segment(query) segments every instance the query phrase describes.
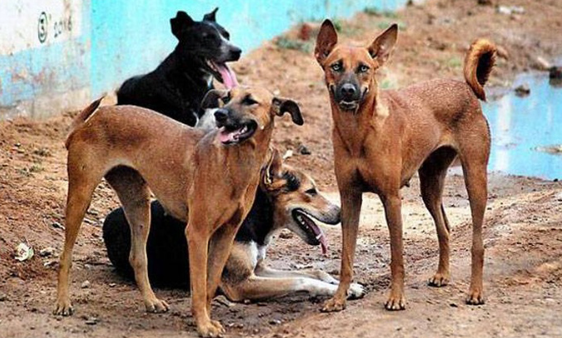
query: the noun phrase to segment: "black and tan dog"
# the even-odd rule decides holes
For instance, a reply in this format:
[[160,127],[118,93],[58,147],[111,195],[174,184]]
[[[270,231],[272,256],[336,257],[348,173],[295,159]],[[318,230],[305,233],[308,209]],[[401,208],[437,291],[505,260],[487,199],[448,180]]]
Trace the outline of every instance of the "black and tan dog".
[[[329,201],[318,190],[312,178],[301,171],[282,163],[282,159],[276,151],[273,160],[262,170],[260,186],[257,191],[253,206],[236,235],[234,245],[222,275],[220,288],[227,298],[233,301],[269,299],[306,291],[313,296],[334,296],[339,281],[321,270],[285,271],[273,270],[266,265],[266,251],[273,243],[278,233],[283,229],[289,229],[310,245],[320,245],[326,251],[326,237],[314,219],[329,224],[337,224],[340,220],[340,208]],[[188,249],[184,234],[185,223],[167,214],[159,202],[153,201],[151,207],[151,226],[147,245],[148,271],[149,279],[152,285],[168,287],[189,287],[189,262],[185,253]],[[123,209],[119,207],[108,215],[103,224],[103,235],[110,260],[119,272],[130,278],[134,278],[134,273],[128,259],[130,250],[130,231]],[[350,288],[350,296],[356,298],[362,296],[362,287],[358,284],[352,284]]]
[[483,87],[493,67],[496,47],[486,40],[477,40],[468,52],[464,66],[465,81],[433,80],[399,90],[379,91],[375,72],[387,61],[397,39],[398,25],[393,25],[379,36],[367,47],[354,47],[338,44],[337,34],[332,23],[327,19],[322,25],[316,42],[315,56],[324,71],[332,109],[335,170],[342,203],[343,246],[341,268],[341,280],[337,294],[325,304],[324,311],[339,311],[345,307],[347,289],[352,279],[354,256],[363,192],[373,192],[378,194],[383,204],[390,233],[391,257],[391,291],[385,306],[389,311],[405,309],[401,205],[400,190],[417,171],[420,179],[422,197],[436,224],[440,253],[438,270],[428,283],[434,286],[443,286],[449,282],[449,225],[442,203],[443,184],[449,166],[457,156],[462,165],[471,208],[473,226],[471,283],[467,300],[468,305],[484,303],[482,277],[484,250],[482,236],[482,227],[487,197],[487,166],[490,150],[490,132],[478,99],[486,99]]
[[202,21],[194,21],[187,13],[180,11],[170,21],[172,33],[178,39],[178,43],[173,52],[153,71],[147,74],[133,77],[125,81],[117,93],[118,105],[128,104],[149,108],[183,123],[194,126],[202,112],[201,103],[206,92],[213,88],[213,77],[223,83],[227,90],[237,85],[236,76],[226,63],[238,60],[241,54],[241,49],[233,45],[229,40],[230,35],[216,20],[217,8],[211,12],[205,15]]
[[261,168],[267,161],[275,116],[289,112],[295,124],[302,125],[303,121],[298,105],[293,101],[275,97],[265,89],[236,87],[229,92],[212,91],[208,94],[216,98],[215,103],[220,97],[229,102],[215,113],[219,129],[207,133],[194,129],[148,109],[132,106],[115,106],[98,108],[101,99],[93,103],[75,118],[66,142],[68,153],[67,167],[69,184],[65,220],[65,241],[60,263],[55,314],[70,315],[72,310],[69,294],[69,271],[71,266],[72,252],[80,227],[94,190],[104,177],[117,193],[132,229],[130,261],[134,269],[135,278],[148,311],[167,311],[168,305],[156,297],[148,280],[146,246],[150,223],[150,191],[152,191],[169,214],[187,223],[185,233],[189,247],[190,274],[193,316],[199,333],[204,336],[219,336],[224,330],[221,324],[210,319],[211,302],[220,281],[221,274],[231,250],[235,234],[252,206],[259,180]]

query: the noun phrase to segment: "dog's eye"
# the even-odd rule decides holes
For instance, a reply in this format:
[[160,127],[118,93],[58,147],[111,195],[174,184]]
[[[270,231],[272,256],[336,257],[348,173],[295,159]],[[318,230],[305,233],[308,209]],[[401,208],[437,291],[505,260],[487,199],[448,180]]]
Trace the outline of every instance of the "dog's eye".
[[247,105],[253,105],[259,103],[251,97],[250,96],[246,96],[242,101],[242,104]]
[[358,68],[358,72],[363,73],[367,72],[370,68],[368,66],[364,65],[360,65]]
[[228,94],[228,95],[221,98],[221,100],[225,105],[229,103],[231,99],[230,94]]
[[314,196],[318,194],[318,190],[317,192],[316,188],[312,188],[305,191],[305,193],[309,195]]
[[342,69],[342,64],[338,62],[338,63],[333,64],[330,66],[333,71],[336,72],[340,72]]

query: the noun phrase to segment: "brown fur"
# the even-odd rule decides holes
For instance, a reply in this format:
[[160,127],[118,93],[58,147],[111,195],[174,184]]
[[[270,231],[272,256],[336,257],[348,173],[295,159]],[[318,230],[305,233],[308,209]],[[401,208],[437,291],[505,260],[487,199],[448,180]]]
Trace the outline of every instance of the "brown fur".
[[[482,227],[487,195],[487,177],[486,170],[490,149],[490,136],[487,121],[482,113],[478,98],[485,98],[478,90],[485,82],[493,63],[494,48],[491,43],[481,40],[476,42],[468,53],[465,66],[466,83],[452,80],[433,80],[399,90],[379,91],[375,73],[386,62],[396,41],[398,28],[395,24],[378,36],[372,44],[364,48],[345,46],[337,43],[337,34],[330,20],[323,22],[317,41],[315,55],[324,72],[332,109],[335,171],[342,202],[342,219],[343,243],[340,286],[336,295],[324,305],[324,311],[339,311],[345,307],[346,292],[353,275],[352,270],[363,192],[373,192],[378,194],[383,204],[390,234],[391,258],[391,291],[385,306],[389,311],[405,309],[401,205],[400,189],[418,172],[423,200],[435,222],[439,241],[439,264],[436,274],[428,281],[431,286],[443,286],[449,282],[449,225],[442,203],[442,192],[447,169],[458,155],[462,165],[472,213],[473,227],[471,282],[467,304],[483,304],[482,272],[484,249],[482,239]],[[336,100],[344,83],[354,83],[361,94],[361,100]]]
[[[70,315],[72,311],[69,295],[69,272],[73,247],[82,221],[96,187],[104,177],[117,193],[132,229],[130,261],[147,310],[153,312],[168,311],[168,305],[156,297],[147,278],[146,244],[150,223],[149,197],[151,190],[170,215],[187,222],[186,235],[189,247],[190,275],[192,294],[192,309],[198,332],[204,336],[219,336],[224,330],[219,322],[210,320],[211,301],[215,293],[235,235],[253,202],[260,175],[260,170],[265,162],[274,125],[273,117],[288,112],[302,124],[299,109],[293,101],[274,98],[267,90],[259,89],[235,88],[229,93],[230,101],[226,106],[232,116],[257,123],[257,128],[251,137],[239,143],[225,146],[218,139],[219,130],[206,133],[186,126],[147,109],[131,106],[102,107],[95,111],[99,100],[93,103],[77,117],[67,141],[68,157],[67,169],[69,182],[66,212],[65,242],[60,264],[55,314]],[[258,103],[250,105],[243,102],[249,95]]]

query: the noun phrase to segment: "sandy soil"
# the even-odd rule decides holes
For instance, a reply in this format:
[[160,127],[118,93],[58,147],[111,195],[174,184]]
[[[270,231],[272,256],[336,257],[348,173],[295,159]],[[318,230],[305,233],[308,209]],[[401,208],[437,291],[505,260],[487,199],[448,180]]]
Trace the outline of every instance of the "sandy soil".
[[[446,208],[452,224],[452,284],[442,289],[431,288],[425,285],[437,264],[437,245],[434,226],[420,199],[416,178],[404,192],[404,206],[407,310],[395,313],[384,311],[383,306],[389,282],[389,260],[388,237],[380,203],[375,195],[367,195],[363,210],[355,270],[357,281],[365,285],[368,293],[363,299],[349,302],[347,311],[334,314],[319,313],[323,299],[297,296],[269,302],[249,304],[232,304],[223,300],[215,302],[213,315],[228,327],[228,335],[234,337],[372,337],[376,335],[396,337],[431,337],[452,336],[513,337],[562,337],[562,183],[494,174],[490,178],[490,197],[485,230],[486,257],[485,268],[486,305],[471,308],[463,302],[468,285],[470,254],[470,213],[461,175],[453,171],[448,180],[445,195]],[[61,319],[50,315],[55,296],[56,262],[63,243],[63,210],[66,194],[65,151],[63,142],[72,113],[40,122],[21,119],[0,123],[0,337],[163,337],[196,336],[189,310],[190,298],[184,290],[156,290],[157,294],[173,306],[167,314],[146,314],[136,287],[115,274],[106,256],[101,237],[101,224],[106,213],[118,204],[114,194],[105,184],[98,188],[79,237],[74,257],[72,294],[76,311],[73,317]],[[376,15],[361,13],[347,22],[341,21],[343,39],[364,45],[391,22],[398,21],[402,28],[397,48],[381,82],[384,87],[394,88],[437,76],[461,77],[462,59],[469,44],[475,37],[488,37],[500,45],[508,58],[500,58],[491,79],[492,85],[506,87],[518,72],[536,68],[538,55],[550,61],[561,55],[562,35],[554,33],[562,27],[562,0],[514,0],[508,4],[524,6],[525,14],[499,15],[493,6],[477,6],[475,0],[431,1],[422,6],[409,7],[395,15]],[[312,152],[309,156],[297,155],[287,161],[312,173],[322,188],[337,200],[330,135],[331,123],[326,92],[321,71],[310,53],[312,41],[298,39],[309,29],[298,27],[281,39],[266,43],[235,65],[241,83],[263,86],[300,101],[306,121],[305,127],[296,128],[285,118],[276,126],[275,143],[283,150],[296,150],[301,143]],[[337,275],[339,267],[340,232],[336,227],[326,229],[332,245],[329,257],[323,257],[320,251],[305,245],[295,236],[280,240],[270,253],[271,264],[278,268],[318,267]],[[30,261],[18,262],[13,258],[14,246],[26,240],[37,253]],[[39,251],[53,247],[52,253],[41,258]],[[318,24],[310,23],[313,33]]]

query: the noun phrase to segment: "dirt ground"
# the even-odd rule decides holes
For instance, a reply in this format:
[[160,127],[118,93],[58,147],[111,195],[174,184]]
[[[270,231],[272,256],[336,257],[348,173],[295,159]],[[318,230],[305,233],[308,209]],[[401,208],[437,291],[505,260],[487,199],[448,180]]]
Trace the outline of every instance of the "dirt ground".
[[[562,183],[492,173],[490,177],[490,195],[485,227],[485,275],[486,305],[466,306],[463,300],[468,286],[470,255],[470,214],[462,177],[456,169],[452,169],[445,191],[445,206],[452,224],[452,283],[443,289],[425,286],[437,264],[437,243],[433,223],[420,198],[416,177],[403,192],[405,239],[407,311],[387,312],[383,308],[389,281],[389,239],[380,203],[375,195],[365,195],[355,266],[356,281],[364,284],[368,292],[364,298],[349,302],[347,310],[332,315],[318,312],[324,299],[301,295],[275,301],[246,304],[233,304],[220,299],[213,304],[213,316],[228,327],[229,337],[473,337],[562,337]],[[17,120],[0,122],[0,337],[195,337],[188,292],[181,290],[157,289],[156,294],[171,304],[171,312],[164,314],[146,314],[136,286],[116,275],[106,256],[101,236],[103,217],[118,204],[114,194],[104,183],[98,188],[79,237],[74,256],[72,295],[76,312],[71,318],[58,318],[51,315],[55,295],[57,259],[63,243],[63,210],[66,194],[66,153],[63,142],[72,112],[44,121]],[[360,13],[349,21],[340,21],[342,39],[363,44],[370,42],[378,32],[392,22],[400,22],[399,42],[390,62],[381,76],[381,84],[386,88],[395,88],[438,76],[461,78],[464,54],[474,37],[487,37],[499,44],[503,55],[491,77],[494,93],[507,88],[517,73],[541,67],[537,57],[553,62],[561,56],[562,0],[526,0],[500,1],[501,5],[523,6],[525,13],[509,15],[499,14],[494,6],[477,6],[475,0],[431,0],[422,5],[410,6],[395,14]],[[306,122],[304,127],[293,127],[288,118],[278,122],[274,140],[279,149],[296,151],[303,144],[312,154],[291,157],[288,162],[310,172],[324,191],[337,200],[330,135],[331,122],[326,91],[320,70],[310,53],[317,23],[311,23],[305,28],[300,27],[250,53],[234,66],[241,83],[263,86],[300,102]],[[339,226],[326,229],[332,247],[327,258],[316,248],[308,247],[296,236],[283,236],[271,250],[269,256],[271,266],[288,269],[316,267],[337,275],[341,242]],[[28,242],[35,250],[35,258],[20,263],[14,259],[14,247],[21,242]],[[43,257],[38,253],[47,248],[54,249]],[[306,40],[310,27],[313,38]]]

